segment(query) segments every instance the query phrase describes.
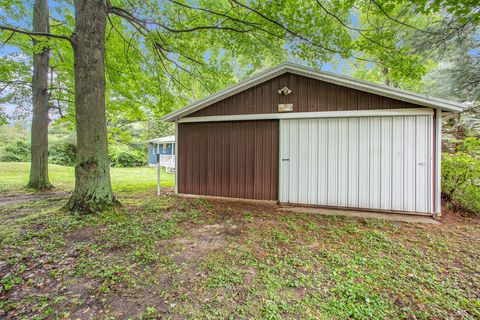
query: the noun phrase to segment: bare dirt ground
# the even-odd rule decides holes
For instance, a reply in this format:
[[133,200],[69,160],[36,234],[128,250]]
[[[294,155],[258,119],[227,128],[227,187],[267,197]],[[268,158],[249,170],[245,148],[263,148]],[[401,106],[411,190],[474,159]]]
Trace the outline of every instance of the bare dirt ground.
[[212,199],[184,199],[166,192],[158,198],[152,193],[124,193],[119,196],[124,206],[102,214],[88,217],[73,216],[61,210],[68,195],[63,193],[44,194],[30,198],[30,194],[18,195],[18,201],[0,200],[0,216],[3,221],[0,230],[0,318],[73,319],[266,319],[347,318],[370,319],[400,318],[419,319],[472,319],[480,317],[480,253],[480,224],[477,218],[446,211],[439,225],[397,222],[337,216],[325,216],[304,212],[285,212],[275,204]]
[[53,198],[62,198],[66,197],[69,193],[62,191],[44,191],[46,192],[31,193],[21,194],[17,193],[13,194],[0,194],[0,207],[2,207],[14,205],[18,205],[24,203],[41,200],[46,200],[46,199],[50,200]]

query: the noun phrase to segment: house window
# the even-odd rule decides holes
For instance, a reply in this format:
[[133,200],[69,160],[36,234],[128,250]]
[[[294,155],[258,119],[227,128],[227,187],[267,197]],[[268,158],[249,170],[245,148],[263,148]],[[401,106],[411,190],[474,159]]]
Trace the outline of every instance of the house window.
[[165,153],[167,148],[167,144],[165,143],[162,145],[163,153]]

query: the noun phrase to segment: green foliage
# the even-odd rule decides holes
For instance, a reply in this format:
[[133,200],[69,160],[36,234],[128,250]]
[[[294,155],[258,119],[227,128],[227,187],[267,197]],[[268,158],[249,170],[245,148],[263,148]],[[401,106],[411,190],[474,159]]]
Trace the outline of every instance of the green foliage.
[[457,151],[452,154],[444,153],[442,156],[442,187],[443,197],[456,209],[480,215],[480,140],[475,137],[469,137],[464,140],[457,140]]
[[[0,93],[0,125],[8,123],[10,119],[22,119],[30,112],[31,98],[31,90],[30,86],[31,80],[31,67],[28,60],[23,56],[14,52],[3,55],[0,55],[0,82],[1,86]],[[3,105],[12,104],[15,108],[15,112],[8,115]],[[3,43],[2,35],[0,32],[0,43]]]
[[0,106],[0,126],[8,123],[7,118],[7,117],[4,107]]
[[[74,143],[63,141],[56,141],[49,146],[49,163],[51,163],[66,166],[74,166],[76,162],[76,146]],[[0,156],[0,161],[9,162],[25,162],[30,161],[30,143],[24,139],[16,139],[12,142],[6,144],[6,145],[2,150]]]
[[66,166],[74,166],[76,162],[76,154],[77,150],[75,144],[67,142],[60,142],[53,145],[49,147],[49,163],[51,163]]
[[117,152],[115,150],[110,156],[111,166],[118,167],[138,167],[146,165],[147,161],[147,157],[146,154],[140,152],[135,150],[126,150]]
[[422,29],[428,27],[428,17],[418,14],[418,9],[407,2],[380,2],[373,6],[369,1],[362,4],[359,13],[362,29],[355,41],[355,46],[365,60],[354,62],[355,67],[354,72],[355,76],[366,80],[400,88],[418,91],[422,78],[434,65],[427,57],[420,54],[415,50],[415,30],[406,26],[403,27],[391,17],[399,17],[415,28]]
[[459,18],[461,23],[465,23],[470,20],[474,23],[478,23],[480,20],[480,12],[478,9],[478,0],[465,0],[461,1],[457,0],[415,0],[414,2],[418,7],[417,11],[424,13],[429,13],[433,12],[444,11],[448,12],[448,14]]
[[11,143],[6,146],[2,151],[0,157],[0,161],[11,162],[24,162],[30,160],[30,144],[24,140],[18,140]]
[[226,264],[225,253],[219,252],[210,255],[201,265],[200,268],[209,275],[205,282],[206,286],[211,288],[222,287],[226,287],[231,288],[236,285],[242,281],[242,273],[241,271]]
[[7,275],[0,280],[0,293],[2,293],[10,290],[16,285],[20,284],[22,281],[23,280],[19,277],[15,275],[10,274],[8,275]]
[[25,129],[26,125],[25,121],[16,121],[11,125],[0,125],[0,148],[16,140],[22,139],[26,141],[29,137],[28,131]]

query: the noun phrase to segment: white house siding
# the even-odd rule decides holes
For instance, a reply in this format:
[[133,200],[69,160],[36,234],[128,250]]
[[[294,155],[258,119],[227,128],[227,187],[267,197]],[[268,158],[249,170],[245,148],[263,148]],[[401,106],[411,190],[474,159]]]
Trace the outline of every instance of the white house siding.
[[342,207],[433,213],[433,193],[432,124],[433,120],[431,115],[414,115],[408,116],[358,117],[306,119],[280,119],[280,188],[279,197],[281,202]]

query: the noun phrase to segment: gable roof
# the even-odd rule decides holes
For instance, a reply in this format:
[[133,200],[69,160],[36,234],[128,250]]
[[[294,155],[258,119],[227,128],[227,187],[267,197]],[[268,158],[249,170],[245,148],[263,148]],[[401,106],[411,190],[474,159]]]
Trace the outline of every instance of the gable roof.
[[263,71],[232,86],[211,95],[182,108],[165,115],[162,119],[168,121],[174,121],[231,96],[281,75],[287,73],[295,74],[355,89],[366,92],[407,102],[431,108],[436,108],[444,111],[455,112],[462,112],[466,107],[461,103],[432,97],[422,94],[370,82],[328,72],[319,72],[312,68],[292,63],[284,63],[270,69]]
[[147,140],[147,142],[159,144],[157,143],[171,143],[175,142],[175,135],[170,135],[172,136],[166,136],[158,138]]

